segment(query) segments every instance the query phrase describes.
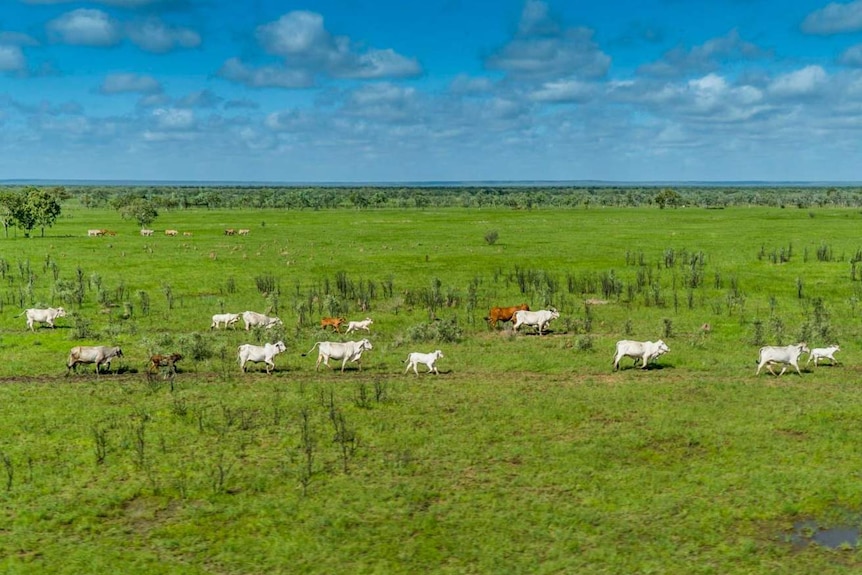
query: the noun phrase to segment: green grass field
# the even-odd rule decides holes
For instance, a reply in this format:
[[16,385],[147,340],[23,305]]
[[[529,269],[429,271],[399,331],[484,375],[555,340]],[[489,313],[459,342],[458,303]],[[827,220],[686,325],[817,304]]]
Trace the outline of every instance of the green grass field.
[[[164,212],[147,239],[111,210],[88,210],[69,204],[45,237],[0,239],[0,571],[13,573],[845,573],[862,565],[862,556],[852,545],[837,549],[793,543],[794,524],[811,519],[823,527],[862,523],[859,459],[862,407],[859,400],[862,280],[859,210],[776,208],[601,208],[562,210],[193,210]],[[317,340],[351,339],[318,329],[320,316],[374,319],[361,369],[315,371],[316,354],[302,357]],[[819,347],[840,342],[839,366],[806,367],[801,375],[754,375],[759,345],[800,341]],[[487,329],[488,307],[524,302],[536,309],[554,305],[561,313],[546,336]],[[664,338],[672,350],[649,369],[610,369],[615,340]],[[66,378],[66,359],[71,346],[121,345],[126,355],[97,379],[91,365]],[[242,375],[236,360],[236,345],[279,339],[288,344],[270,377],[258,366]],[[246,310],[278,314],[285,326],[269,331],[209,330],[211,314]],[[441,376],[402,374],[408,352],[442,349]],[[22,309],[52,305],[69,310],[56,329],[26,330]],[[174,380],[145,374],[151,352],[184,354]],[[116,229],[115,237],[87,238],[89,228]],[[226,227],[251,229],[248,237],[224,236]],[[190,237],[163,237],[165,227],[193,233]],[[500,238],[492,245],[484,239],[492,229]]]

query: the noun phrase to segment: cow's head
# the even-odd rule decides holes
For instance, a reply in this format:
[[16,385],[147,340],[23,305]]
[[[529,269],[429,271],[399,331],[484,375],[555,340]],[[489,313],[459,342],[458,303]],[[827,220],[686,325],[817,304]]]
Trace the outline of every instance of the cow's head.
[[64,308],[62,307],[58,307],[60,308],[56,308],[56,316],[59,317],[64,317],[66,316],[66,312]]
[[436,349],[433,355],[437,358],[443,358],[444,356],[441,350],[438,349],[437,351]]
[[359,342],[360,346],[359,344],[360,349],[364,349],[369,350],[373,349],[373,347],[371,343],[368,339],[364,339]]
[[119,358],[125,357],[120,347],[115,347],[114,350],[114,355]]
[[662,340],[658,340],[656,343],[657,347],[657,351],[660,353],[668,353],[670,350],[666,343]]
[[808,347],[806,342],[801,342],[796,345],[799,349],[800,353],[810,353],[810,349]]
[[274,346],[278,353],[280,353],[286,351],[286,347],[283,341],[279,341],[274,344]]

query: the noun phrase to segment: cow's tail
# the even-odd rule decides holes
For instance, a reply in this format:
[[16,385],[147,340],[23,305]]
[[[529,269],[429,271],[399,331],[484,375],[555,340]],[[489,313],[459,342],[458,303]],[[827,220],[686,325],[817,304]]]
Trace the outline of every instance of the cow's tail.
[[305,357],[315,349],[315,347],[318,347],[321,342],[316,342],[308,352],[304,353],[301,354],[302,357]]
[[13,317],[20,317],[24,315],[27,311],[28,310],[23,310],[21,313]]

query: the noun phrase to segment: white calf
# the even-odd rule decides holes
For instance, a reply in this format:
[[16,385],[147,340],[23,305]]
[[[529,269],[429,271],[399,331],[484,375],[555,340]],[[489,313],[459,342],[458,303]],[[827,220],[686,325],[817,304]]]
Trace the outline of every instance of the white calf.
[[62,306],[58,308],[44,308],[46,309],[33,308],[27,309],[18,316],[26,314],[26,321],[28,329],[35,332],[34,323],[45,323],[49,328],[54,328],[54,320],[66,316],[66,312]]
[[359,341],[337,342],[318,342],[306,353],[301,355],[305,356],[317,347],[319,353],[316,366],[316,371],[322,362],[329,368],[329,359],[342,360],[341,372],[343,372],[348,362],[356,362],[361,372],[361,356],[363,351],[374,349],[371,343],[367,338]]
[[839,345],[832,345],[825,348],[815,348],[811,349],[810,355],[806,365],[813,359],[816,367],[818,365],[818,361],[824,359],[830,359],[836,366],[839,362],[834,356],[834,352],[840,351]]
[[550,308],[546,310],[531,311],[525,310],[519,310],[514,313],[514,319],[513,330],[516,332],[521,325],[526,325],[536,327],[541,335],[550,322],[554,319],[559,318],[559,314],[555,308]]
[[646,369],[649,362],[655,359],[661,355],[670,351],[668,346],[660,339],[656,342],[646,341],[621,340],[616,343],[616,350],[613,364],[615,370],[619,369],[619,363],[623,357],[628,357],[642,361],[642,369]]
[[426,365],[428,369],[428,373],[440,374],[436,367],[436,361],[440,358],[444,357],[442,351],[438,349],[431,353],[410,353],[405,361],[408,365],[404,372],[405,374],[410,370],[411,366],[418,377],[418,364],[422,364]]
[[357,331],[360,329],[370,332],[370,326],[374,321],[370,318],[366,318],[365,320],[359,321],[350,321],[347,329],[345,333],[349,333],[352,331]]
[[241,314],[237,313],[227,313],[223,314],[216,314],[212,316],[211,329],[218,329],[223,322],[225,329],[237,323],[239,319]]

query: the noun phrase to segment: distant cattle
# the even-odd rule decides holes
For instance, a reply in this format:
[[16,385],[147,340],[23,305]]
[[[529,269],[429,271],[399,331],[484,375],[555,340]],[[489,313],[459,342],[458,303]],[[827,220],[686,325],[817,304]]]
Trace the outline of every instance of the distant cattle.
[[535,327],[539,330],[539,335],[543,334],[544,330],[553,319],[559,318],[559,314],[555,308],[548,308],[550,309],[535,311],[519,310],[514,313],[514,319],[513,330],[517,331],[520,326],[525,325]]
[[373,324],[373,320],[371,318],[367,318],[360,321],[350,321],[346,330],[345,334],[349,333],[352,331],[357,331],[361,329],[370,332],[370,325]]
[[656,342],[648,341],[643,341],[621,340],[616,343],[616,350],[613,363],[615,370],[619,369],[620,360],[624,357],[634,358],[636,366],[638,359],[642,362],[641,369],[646,369],[649,362],[670,351],[669,347],[660,339]]
[[150,363],[148,369],[148,373],[154,373],[161,367],[167,367],[167,375],[172,375],[176,374],[176,363],[184,358],[182,355],[178,353],[166,354],[168,355],[160,354],[155,354],[150,357]]
[[272,317],[259,313],[251,311],[244,311],[242,317],[246,331],[249,331],[253,327],[261,327],[265,329],[269,329],[278,325],[283,325],[283,322],[277,317]]
[[788,365],[793,366],[799,375],[802,375],[798,365],[799,356],[804,353],[809,353],[810,351],[806,343],[801,342],[796,344],[784,346],[765,346],[760,348],[756,375],[758,375],[765,364],[772,375],[776,375],[773,369],[774,364],[782,364],[782,370],[777,376],[784,374]]
[[26,323],[29,330],[35,331],[34,325],[36,322],[41,323],[45,323],[49,328],[54,328],[54,320],[66,316],[66,310],[62,307],[57,308],[47,308],[43,309],[35,308],[25,309],[19,316],[26,314]]
[[116,236],[118,232],[111,230],[106,229],[102,229],[100,230],[99,230],[103,236]]
[[529,311],[530,309],[528,304],[524,303],[519,305],[507,307],[494,307],[489,310],[489,314],[487,318],[485,318],[489,323],[489,328],[494,328],[499,321],[507,322],[512,320],[515,312],[520,310]]
[[286,346],[281,340],[273,344],[267,343],[263,346],[259,346],[250,344],[243,344],[238,347],[238,357],[242,372],[246,371],[245,366],[247,362],[264,362],[267,374],[270,374],[275,367],[274,359],[276,355],[286,350]]
[[88,233],[88,237],[100,237],[104,235],[103,230],[99,229],[89,229],[87,233]]
[[834,353],[840,351],[839,345],[832,345],[825,348],[812,348],[806,365],[808,365],[813,358],[815,366],[817,366],[819,361],[825,359],[830,359],[833,364],[836,365],[840,362],[834,357]]
[[225,329],[237,323],[241,316],[241,314],[237,313],[227,313],[223,314],[216,314],[212,316],[211,329],[218,329],[223,322]]
[[140,231],[140,235],[145,237],[149,237],[153,235],[154,231],[155,230],[149,229],[141,229]]
[[317,347],[319,352],[316,367],[316,371],[322,362],[329,368],[329,359],[342,360],[341,372],[344,372],[345,367],[348,362],[356,362],[361,372],[361,355],[364,350],[371,350],[373,347],[369,340],[364,339],[359,341],[339,342],[318,342],[306,353],[301,355],[306,356]]
[[174,229],[166,229],[163,233],[167,236],[176,236],[178,235],[178,231]]
[[410,370],[411,366],[418,377],[418,364],[422,364],[426,365],[428,369],[428,373],[434,373],[439,375],[436,365],[437,360],[444,357],[442,351],[438,349],[431,353],[410,353],[405,361],[407,364],[404,374],[405,374]]
[[77,371],[77,364],[95,364],[95,371],[98,376],[103,365],[110,371],[110,364],[113,358],[122,358],[123,354],[120,347],[97,346],[76,346],[71,349],[67,364],[67,376],[72,370]]
[[236,234],[236,230],[232,228],[229,228],[224,230],[224,235],[228,236],[232,236]]
[[194,233],[187,231],[185,231],[181,234],[185,237],[191,237],[193,234]]
[[340,333],[340,326],[347,321],[342,317],[323,317],[320,322],[321,330],[329,327],[333,328],[337,333]]
[[241,235],[246,236],[250,234],[250,230],[248,229],[239,229],[237,232],[238,235]]

